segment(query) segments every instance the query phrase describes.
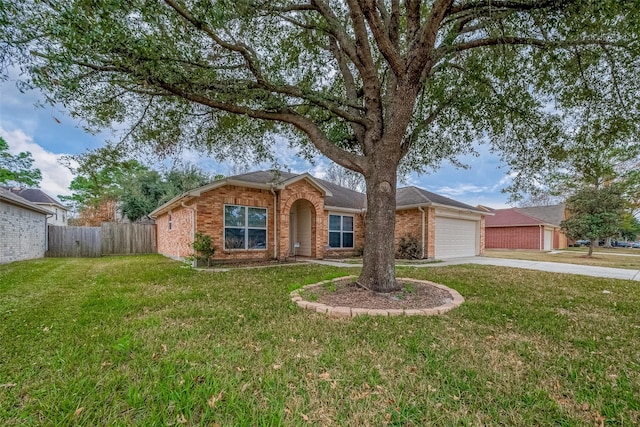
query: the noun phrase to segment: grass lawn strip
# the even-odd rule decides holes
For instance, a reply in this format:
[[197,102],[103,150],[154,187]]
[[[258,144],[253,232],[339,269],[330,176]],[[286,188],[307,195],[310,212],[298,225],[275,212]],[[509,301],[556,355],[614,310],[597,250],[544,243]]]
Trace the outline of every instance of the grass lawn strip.
[[88,259],[44,259],[0,265],[0,419],[4,425],[416,425],[639,425],[640,421],[640,299],[636,282],[473,265],[399,269],[398,276],[439,282],[460,292],[467,301],[460,307],[442,316],[357,317],[352,319],[334,319],[296,307],[288,293],[305,285],[355,273],[359,270],[299,264],[285,268],[252,269],[213,274],[195,271],[158,255]]
[[[564,263],[582,265],[617,268],[637,270],[640,269],[640,256],[633,256],[633,254],[628,254],[628,256],[621,256],[620,253],[610,253],[598,251],[594,252],[591,258],[586,257],[586,251],[571,251],[551,252],[539,251],[490,249],[485,251],[485,256],[492,258],[518,259],[531,261],[550,262]],[[640,250],[635,254],[640,255]]]

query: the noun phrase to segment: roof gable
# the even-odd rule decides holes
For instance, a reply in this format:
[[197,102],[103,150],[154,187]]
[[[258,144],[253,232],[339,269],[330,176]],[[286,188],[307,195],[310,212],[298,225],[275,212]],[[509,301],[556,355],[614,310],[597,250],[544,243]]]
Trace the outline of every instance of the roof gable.
[[296,174],[281,171],[269,170],[267,171],[258,171],[240,175],[229,177],[230,180],[241,182],[246,182],[256,184],[268,184],[280,187],[289,185],[304,179],[308,181],[325,194],[325,205],[329,207],[352,209],[364,209],[366,205],[366,195],[364,194],[312,176],[308,173]]
[[421,188],[413,186],[403,187],[398,189],[396,195],[396,204],[397,210],[411,206],[428,205],[435,205],[470,211],[474,211],[485,214],[489,214],[488,213],[470,205],[433,193]]
[[19,196],[24,199],[36,204],[42,204],[53,205],[63,209],[68,209],[62,203],[55,198],[50,196],[46,193],[40,189],[36,188],[26,188],[6,187],[5,185],[4,189],[14,194]]
[[565,204],[563,203],[561,204],[545,206],[539,206],[523,208],[517,208],[520,212],[525,214],[539,219],[546,223],[551,224],[559,227],[561,222],[564,218],[565,210]]

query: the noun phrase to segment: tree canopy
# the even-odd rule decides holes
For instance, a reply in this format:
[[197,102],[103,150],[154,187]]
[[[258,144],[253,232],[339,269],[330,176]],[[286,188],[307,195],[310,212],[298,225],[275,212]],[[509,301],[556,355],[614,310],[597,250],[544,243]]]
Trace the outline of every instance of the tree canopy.
[[33,159],[30,152],[21,152],[16,155],[9,154],[9,147],[7,142],[0,136],[0,184],[9,185],[13,185],[31,187],[37,187],[42,179],[42,175],[40,170],[33,167]]
[[572,240],[589,239],[590,243],[588,256],[592,255],[594,245],[601,239],[614,236],[622,230],[626,204],[620,187],[616,184],[599,188],[594,186],[582,188],[567,199],[566,206],[570,213],[570,217],[562,221],[561,227]]
[[116,217],[116,211],[131,221],[136,221],[144,217],[163,203],[182,193],[206,184],[220,176],[212,177],[193,164],[175,166],[164,173],[156,171],[134,159],[123,157],[120,151],[109,145],[96,150],[65,157],[64,162],[76,175],[69,188],[73,194],[69,196],[58,196],[62,200],[73,203],[75,210],[79,212],[82,222],[114,221]]
[[640,3],[633,0],[336,0],[191,0],[137,1],[100,0],[28,1],[8,0],[0,8],[0,57],[5,65],[20,65],[30,76],[25,84],[39,87],[96,128],[122,122],[130,128],[124,139],[132,146],[162,153],[192,147],[228,158],[268,157],[272,134],[284,135],[307,156],[320,152],[333,161],[366,177],[367,202],[364,267],[358,282],[369,288],[386,291],[395,287],[394,252],[395,195],[398,170],[426,171],[446,160],[459,165],[458,155],[473,153],[476,140],[490,144],[515,173],[516,190],[551,159],[560,158],[573,124],[596,119],[609,129],[617,123],[637,123]]

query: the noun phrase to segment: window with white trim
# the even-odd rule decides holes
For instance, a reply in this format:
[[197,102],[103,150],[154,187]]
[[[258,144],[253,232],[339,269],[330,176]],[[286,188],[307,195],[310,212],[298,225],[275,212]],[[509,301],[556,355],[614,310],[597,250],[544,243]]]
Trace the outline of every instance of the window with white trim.
[[347,215],[335,215],[331,214],[329,217],[329,246],[333,248],[354,248],[354,217]]
[[267,209],[263,208],[233,205],[224,205],[224,245],[225,249],[238,249],[267,250]]
[[168,214],[168,230],[172,230],[172,215],[170,214]]

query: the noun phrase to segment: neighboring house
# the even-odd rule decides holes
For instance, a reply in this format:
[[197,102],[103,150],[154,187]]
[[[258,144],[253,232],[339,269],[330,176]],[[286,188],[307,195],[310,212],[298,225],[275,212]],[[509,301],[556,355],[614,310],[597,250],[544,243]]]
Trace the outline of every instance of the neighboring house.
[[[196,232],[210,235],[216,250],[213,259],[284,259],[293,255],[317,258],[328,256],[347,256],[358,252],[364,245],[364,214],[366,210],[366,195],[314,177],[307,173],[297,174],[274,171],[259,171],[226,178],[182,194],[156,209],[149,216],[157,220],[158,252],[171,257],[183,258],[193,254],[192,243]],[[422,258],[442,258],[483,254],[484,248],[484,217],[487,213],[465,204],[413,187],[397,189],[396,242],[408,233],[421,241]]]
[[35,188],[2,187],[5,189],[35,204],[52,212],[53,216],[48,220],[48,224],[51,225],[68,226],[68,215],[69,209],[53,197],[50,196],[42,190]]
[[564,203],[556,205],[524,208],[494,209],[481,207],[495,214],[491,217],[487,217],[486,226],[486,248],[544,250],[563,249],[567,248],[567,237],[560,227],[561,221],[567,217]]
[[52,216],[51,212],[35,204],[0,187],[0,263],[5,263],[22,260],[44,257],[47,241],[47,217]]

